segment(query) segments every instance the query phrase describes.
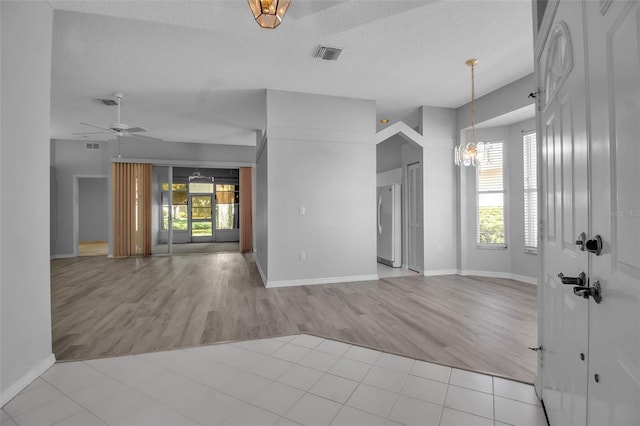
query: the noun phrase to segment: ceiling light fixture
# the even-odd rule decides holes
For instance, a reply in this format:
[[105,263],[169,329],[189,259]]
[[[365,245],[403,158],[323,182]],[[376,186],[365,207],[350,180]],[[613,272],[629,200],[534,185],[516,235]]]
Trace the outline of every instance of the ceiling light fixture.
[[471,119],[472,135],[471,142],[458,146],[454,148],[454,157],[456,165],[471,166],[476,166],[482,163],[484,157],[484,143],[476,141],[476,116],[475,93],[475,79],[474,68],[478,63],[478,59],[470,59],[465,62],[471,69]]
[[380,123],[385,124],[389,123],[389,119],[384,118],[380,120]]
[[248,0],[249,5],[256,21],[262,28],[275,29],[282,21],[290,4],[290,0]]

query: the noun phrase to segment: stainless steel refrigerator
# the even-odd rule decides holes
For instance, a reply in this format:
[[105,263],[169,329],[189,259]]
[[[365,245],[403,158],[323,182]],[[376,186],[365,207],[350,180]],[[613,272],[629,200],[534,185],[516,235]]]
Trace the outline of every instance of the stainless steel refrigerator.
[[393,185],[377,187],[377,256],[378,262],[394,267],[400,267],[402,263],[401,214],[401,184],[391,184]]

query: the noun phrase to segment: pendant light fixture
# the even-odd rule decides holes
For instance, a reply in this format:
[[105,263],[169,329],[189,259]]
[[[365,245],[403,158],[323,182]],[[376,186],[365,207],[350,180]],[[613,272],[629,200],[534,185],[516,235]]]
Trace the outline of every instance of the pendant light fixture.
[[290,4],[290,0],[248,0],[249,5],[256,21],[262,28],[275,29],[282,21]]
[[478,59],[470,59],[465,62],[471,69],[471,121],[472,135],[471,142],[455,147],[454,152],[455,164],[465,166],[476,166],[481,163],[484,157],[484,143],[476,141],[476,116],[475,93],[475,79],[474,68],[478,63]]

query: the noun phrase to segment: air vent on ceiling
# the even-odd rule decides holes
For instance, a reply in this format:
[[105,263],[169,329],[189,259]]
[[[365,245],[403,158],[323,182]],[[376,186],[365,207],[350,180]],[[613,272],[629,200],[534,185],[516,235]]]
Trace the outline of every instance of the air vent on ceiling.
[[97,143],[86,143],[86,149],[92,150],[96,150],[100,149],[100,145]]
[[97,100],[105,105],[110,106],[116,106],[117,104],[117,102],[115,100],[111,99],[99,99]]
[[342,49],[330,47],[323,46],[319,46],[314,55],[315,58],[319,58],[325,60],[333,61],[337,61],[342,52]]

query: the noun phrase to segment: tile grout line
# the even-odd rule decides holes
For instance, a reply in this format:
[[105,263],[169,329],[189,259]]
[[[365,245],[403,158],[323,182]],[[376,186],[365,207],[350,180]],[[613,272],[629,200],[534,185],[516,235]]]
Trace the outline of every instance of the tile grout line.
[[453,368],[450,368],[449,375],[447,382],[447,387],[445,391],[445,395],[442,403],[442,407],[438,424],[439,425],[441,424],[444,413],[445,406],[451,380],[451,377],[453,373]]
[[[415,363],[415,359],[412,359],[411,366],[406,374],[400,387],[398,392],[396,392],[396,397],[387,416],[386,417],[387,420],[395,421],[390,418],[399,398],[401,394],[402,389],[403,389],[407,379],[410,374],[410,372],[413,367]],[[382,356],[381,354],[380,357]]]
[[[107,426],[108,423],[98,416],[92,411],[88,408],[81,404],[65,392],[46,380],[44,377],[40,376],[43,381],[55,389],[77,405],[82,409],[86,411],[98,419]],[[82,411],[80,411],[72,414],[56,422],[57,423]],[[83,386],[74,391],[79,391],[84,388],[91,385],[86,385],[88,386]],[[97,370],[101,373],[107,375],[104,372]],[[107,376],[111,378],[111,376]],[[87,366],[90,367],[92,366]]]

